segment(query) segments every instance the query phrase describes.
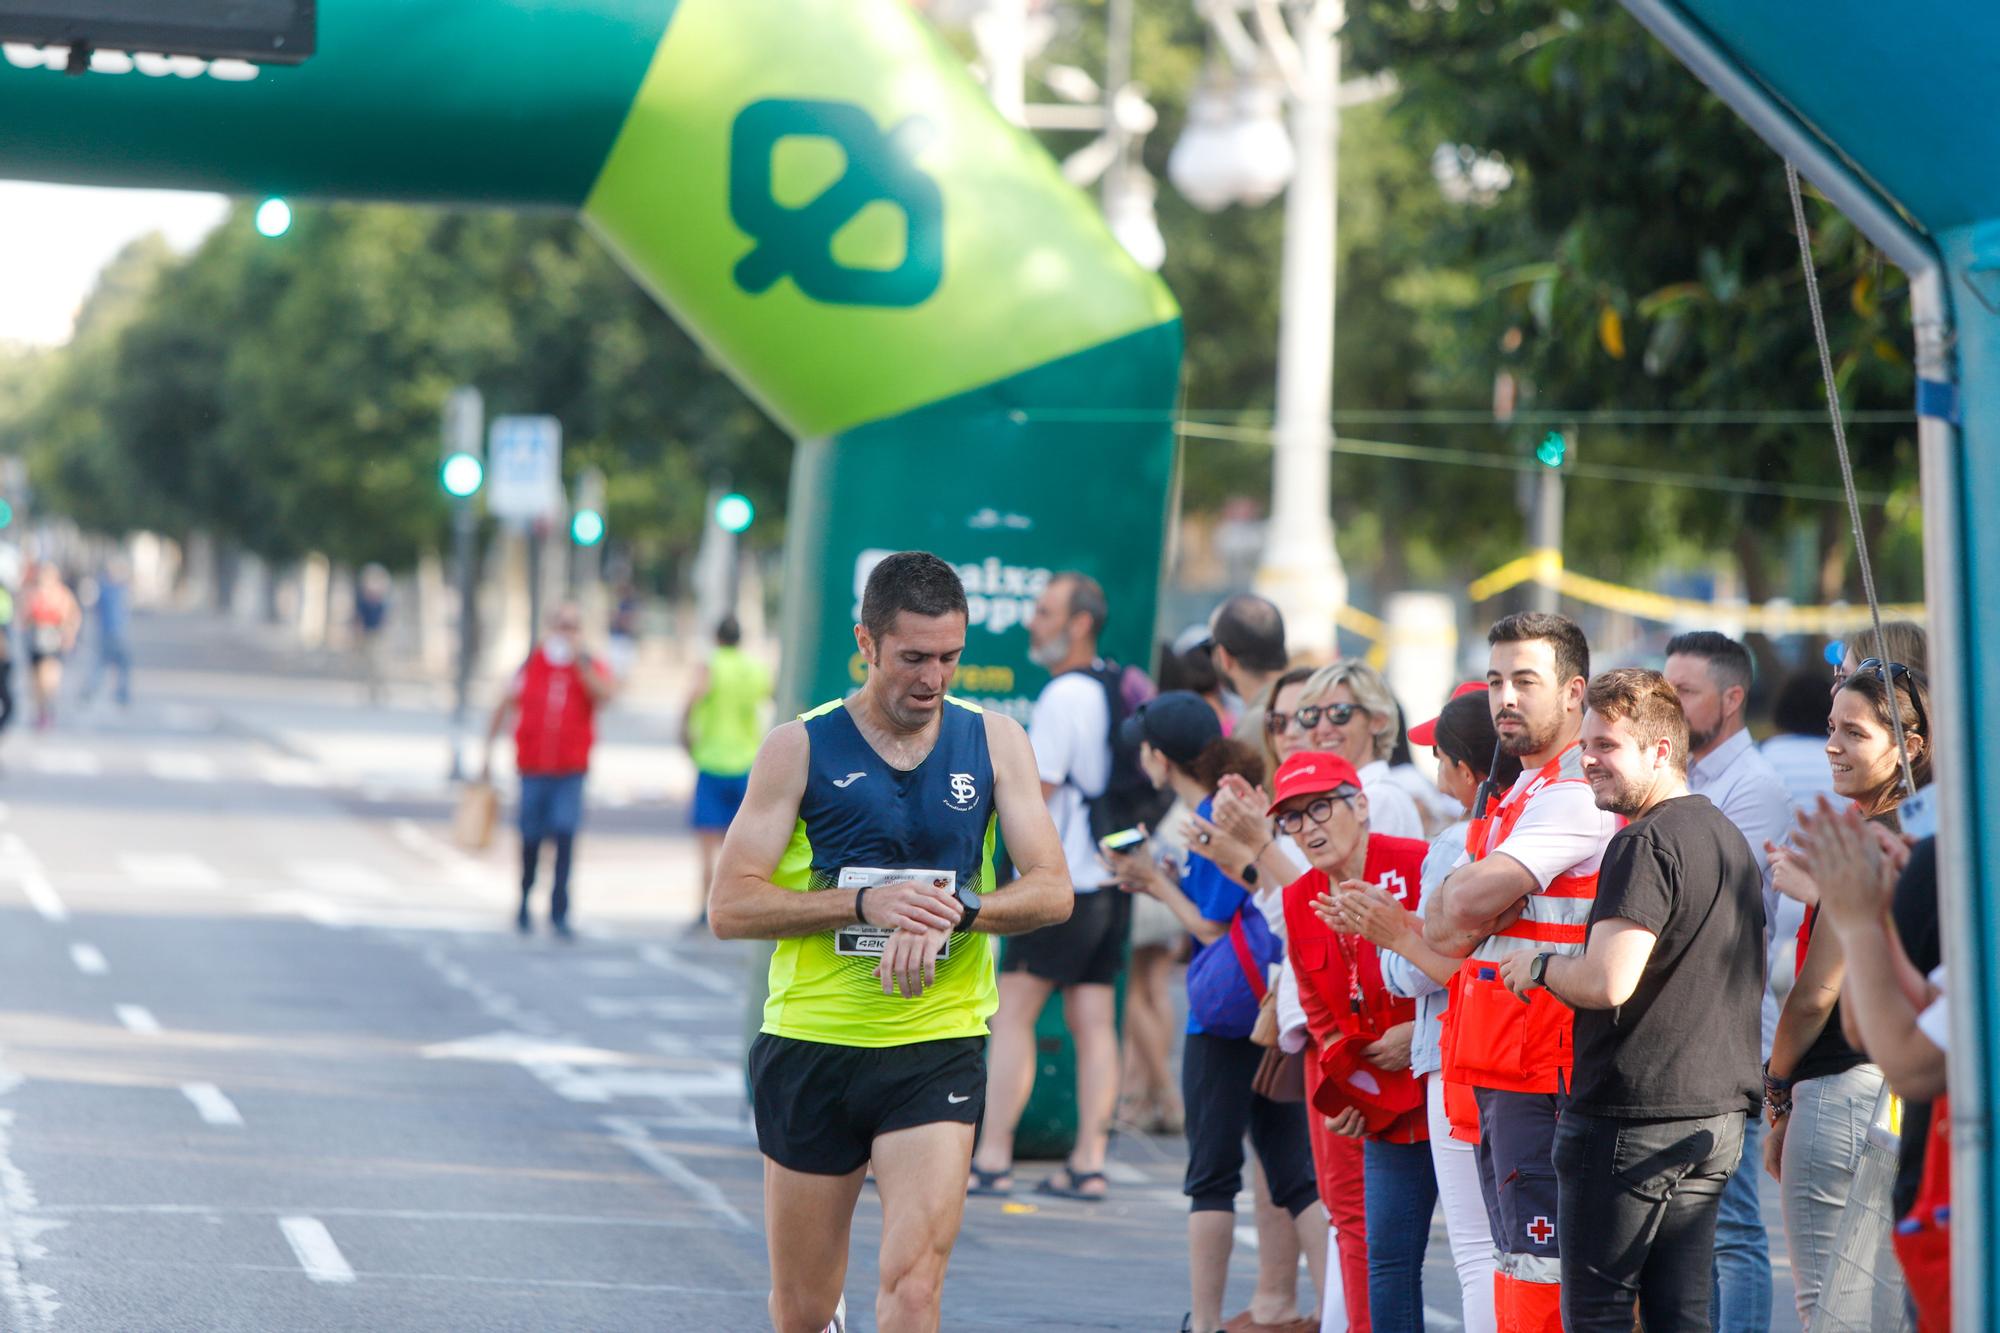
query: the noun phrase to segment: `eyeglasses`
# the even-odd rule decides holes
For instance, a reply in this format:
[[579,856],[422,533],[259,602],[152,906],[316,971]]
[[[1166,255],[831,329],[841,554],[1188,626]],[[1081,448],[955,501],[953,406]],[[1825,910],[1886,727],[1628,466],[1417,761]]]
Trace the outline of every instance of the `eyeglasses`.
[[1343,788],[1331,798],[1321,798],[1312,802],[1302,811],[1288,811],[1277,816],[1275,822],[1279,831],[1288,836],[1294,836],[1302,831],[1308,818],[1316,825],[1325,825],[1331,817],[1336,802],[1345,803],[1351,805],[1354,793],[1351,788]]
[[1913,669],[1902,663],[1871,657],[1858,662],[1854,675],[1871,672],[1887,686],[1892,697],[1896,691],[1894,682],[1900,680],[1906,688],[1908,697],[1917,715],[1917,733],[1928,737],[1928,720],[1920,698]]
[[1300,731],[1310,731],[1316,727],[1323,716],[1336,726],[1345,726],[1361,708],[1357,703],[1337,703],[1323,706],[1303,706],[1291,713],[1275,710],[1265,713],[1266,730],[1273,735],[1283,734],[1295,724]]

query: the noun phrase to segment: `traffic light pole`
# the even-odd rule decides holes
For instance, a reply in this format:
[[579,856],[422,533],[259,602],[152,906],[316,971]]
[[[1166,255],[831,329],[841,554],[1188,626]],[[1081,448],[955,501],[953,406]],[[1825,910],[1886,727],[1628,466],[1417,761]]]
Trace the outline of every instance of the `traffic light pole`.
[[[1573,451],[1574,433],[1568,433],[1556,465],[1538,468],[1531,512],[1530,551],[1548,563],[1541,567],[1558,573],[1562,567],[1565,493],[1564,467]],[[1553,577],[1539,577],[1530,584],[1530,610],[1553,613],[1559,610],[1560,592]]]
[[451,730],[451,780],[457,781],[465,778],[464,749],[470,686],[477,643],[476,611],[475,544],[477,520],[470,497],[454,501],[454,558],[458,597],[458,642]]

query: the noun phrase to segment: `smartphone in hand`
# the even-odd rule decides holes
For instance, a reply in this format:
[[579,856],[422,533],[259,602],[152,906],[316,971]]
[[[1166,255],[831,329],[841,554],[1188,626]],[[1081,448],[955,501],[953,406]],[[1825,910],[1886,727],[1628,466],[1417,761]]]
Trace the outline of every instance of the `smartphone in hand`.
[[1134,827],[1107,835],[1100,840],[1100,847],[1111,853],[1123,853],[1135,850],[1145,843],[1147,834],[1141,829]]

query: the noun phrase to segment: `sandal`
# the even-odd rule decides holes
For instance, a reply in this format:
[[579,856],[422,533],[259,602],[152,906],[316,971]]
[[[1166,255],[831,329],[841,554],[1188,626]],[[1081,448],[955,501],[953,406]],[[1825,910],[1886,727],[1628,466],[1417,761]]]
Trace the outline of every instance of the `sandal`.
[[[1036,1186],[1036,1193],[1088,1202],[1103,1202],[1108,1192],[1108,1178],[1103,1171],[1079,1172],[1066,1163],[1059,1174],[1045,1179]],[[1096,1192],[1087,1191],[1084,1186],[1102,1182],[1106,1188]]]
[[969,1197],[1010,1197],[1013,1192],[1010,1169],[987,1171],[972,1165],[971,1170],[972,1182],[967,1191]]

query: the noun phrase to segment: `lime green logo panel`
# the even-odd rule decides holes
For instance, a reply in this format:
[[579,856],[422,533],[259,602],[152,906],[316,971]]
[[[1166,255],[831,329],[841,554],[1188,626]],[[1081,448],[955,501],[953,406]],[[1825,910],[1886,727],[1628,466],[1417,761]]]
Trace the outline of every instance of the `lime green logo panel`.
[[1166,289],[1116,246],[1092,201],[1064,181],[1052,160],[1027,134],[1000,119],[962,65],[904,0],[681,0],[632,109],[585,205],[584,216],[627,265],[792,432],[811,438],[907,411],[1175,318]]
[[[739,114],[732,132],[729,202],[731,218],[756,244],[734,268],[737,284],[750,294],[761,294],[788,275],[811,300],[832,304],[905,307],[919,305],[937,290],[943,273],[942,195],[934,181],[914,164],[914,156],[931,132],[928,120],[912,116],[885,135],[864,109],[844,103],[772,99],[754,103]],[[842,174],[802,206],[788,207],[776,197],[774,179],[779,145],[789,139],[826,139],[838,145],[846,164]],[[868,267],[847,262],[835,253],[835,241],[864,211],[884,203],[902,214],[901,256],[892,267]]]

